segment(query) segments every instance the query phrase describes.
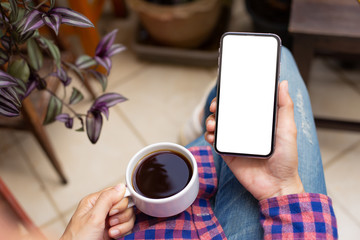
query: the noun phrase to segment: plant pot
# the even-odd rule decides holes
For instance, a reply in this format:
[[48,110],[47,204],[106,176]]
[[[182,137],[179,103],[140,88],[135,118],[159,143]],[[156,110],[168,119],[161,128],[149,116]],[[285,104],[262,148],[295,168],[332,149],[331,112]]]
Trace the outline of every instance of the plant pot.
[[221,0],[196,0],[196,1],[172,6],[160,5],[147,2],[144,0],[129,0],[128,5],[137,13],[142,24],[147,30],[152,38],[161,44],[174,47],[193,48],[200,46],[209,37],[217,23],[221,10]]

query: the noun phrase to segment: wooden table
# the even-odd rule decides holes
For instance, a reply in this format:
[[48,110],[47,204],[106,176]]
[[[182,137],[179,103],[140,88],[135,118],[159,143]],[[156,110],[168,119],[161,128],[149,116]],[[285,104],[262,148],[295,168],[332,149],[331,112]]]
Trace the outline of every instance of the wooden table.
[[[313,57],[318,53],[322,53],[338,55],[346,54],[357,55],[360,60],[360,4],[355,0],[292,0],[291,14],[289,26],[289,31],[293,36],[293,54],[305,83],[308,83],[309,74]],[[332,119],[314,118],[318,127],[326,127],[339,129],[360,131],[360,122],[353,122],[342,120]]]

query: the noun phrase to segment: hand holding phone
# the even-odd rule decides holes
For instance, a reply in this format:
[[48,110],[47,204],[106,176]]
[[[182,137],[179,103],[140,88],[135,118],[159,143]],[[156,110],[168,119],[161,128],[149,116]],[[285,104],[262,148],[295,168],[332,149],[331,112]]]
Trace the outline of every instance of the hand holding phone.
[[281,42],[279,37],[273,34],[243,33],[225,33],[222,37],[220,46],[219,69],[217,100],[216,123],[214,147],[217,152],[221,154],[225,154],[267,158],[271,156],[274,150],[277,104],[277,90],[279,70],[280,50]]
[[[277,196],[300,193],[305,192],[298,172],[297,132],[294,117],[294,110],[292,101],[288,92],[288,84],[286,80],[280,83],[279,98],[278,124],[276,136],[276,148],[272,156],[268,159],[259,159],[234,155],[222,155],[223,159],[238,180],[256,199],[261,200]],[[216,125],[214,114],[207,117],[205,138],[210,144],[214,144],[214,133]],[[210,105],[210,111],[215,113],[217,109],[217,102],[215,98]]]

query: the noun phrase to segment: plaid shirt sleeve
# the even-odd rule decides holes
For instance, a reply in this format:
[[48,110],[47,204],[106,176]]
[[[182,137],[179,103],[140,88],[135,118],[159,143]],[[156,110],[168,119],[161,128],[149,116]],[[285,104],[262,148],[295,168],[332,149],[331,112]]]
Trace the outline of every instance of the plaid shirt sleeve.
[[261,208],[260,220],[264,230],[264,239],[337,239],[337,225],[331,199],[325,195],[312,193],[306,193],[302,194],[296,194],[276,197],[260,201],[260,210]]

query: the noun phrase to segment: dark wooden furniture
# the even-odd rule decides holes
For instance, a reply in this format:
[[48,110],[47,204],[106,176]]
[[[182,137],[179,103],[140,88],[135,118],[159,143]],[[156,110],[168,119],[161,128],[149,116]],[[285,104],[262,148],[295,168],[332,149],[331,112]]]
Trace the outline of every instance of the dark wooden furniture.
[[[311,62],[316,53],[339,55],[356,54],[360,60],[360,4],[355,0],[292,0],[291,14],[289,26],[289,31],[293,37],[293,54],[305,83],[307,83],[311,66]],[[353,122],[344,120],[319,118],[315,117],[315,121],[318,127],[323,127],[347,130],[352,130],[360,131],[360,122]]]

